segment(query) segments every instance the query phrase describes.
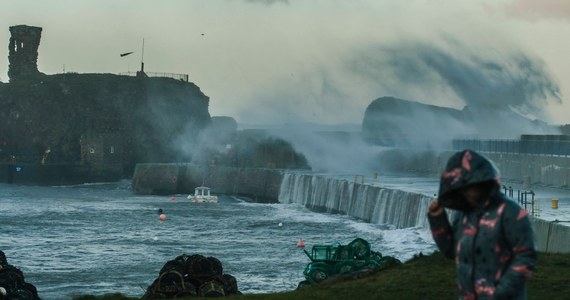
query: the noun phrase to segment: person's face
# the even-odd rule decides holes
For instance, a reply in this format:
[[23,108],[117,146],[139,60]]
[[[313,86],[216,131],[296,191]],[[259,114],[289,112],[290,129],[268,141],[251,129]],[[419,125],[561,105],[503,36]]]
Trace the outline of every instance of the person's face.
[[471,186],[460,189],[459,192],[466,200],[472,207],[476,207],[481,196],[481,190],[479,187],[475,186]]

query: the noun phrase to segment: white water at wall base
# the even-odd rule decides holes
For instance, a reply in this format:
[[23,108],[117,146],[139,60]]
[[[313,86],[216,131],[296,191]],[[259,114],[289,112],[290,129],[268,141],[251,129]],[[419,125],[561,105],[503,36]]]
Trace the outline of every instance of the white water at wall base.
[[397,228],[422,227],[428,229],[426,214],[431,197],[425,194],[404,191],[396,189],[357,183],[331,176],[316,175],[312,174],[285,173],[279,195],[279,203],[297,203],[315,211],[344,214],[370,223],[391,225]]

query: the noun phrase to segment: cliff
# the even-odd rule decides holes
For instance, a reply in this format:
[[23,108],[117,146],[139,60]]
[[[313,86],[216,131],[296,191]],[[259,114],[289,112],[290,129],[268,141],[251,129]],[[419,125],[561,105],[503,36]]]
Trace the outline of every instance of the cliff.
[[423,141],[428,136],[433,136],[433,129],[444,130],[449,127],[448,123],[462,128],[471,121],[463,119],[460,111],[454,109],[419,103],[391,97],[383,97],[377,99],[370,103],[365,112],[363,120],[362,131],[363,137],[368,143],[392,146],[409,146],[409,143],[413,142]]
[[392,97],[381,97],[371,102],[367,108],[363,119],[362,130],[363,136],[366,141],[372,144],[407,147],[414,146],[424,148],[435,148],[449,146],[452,139],[461,138],[506,139],[512,139],[519,138],[521,134],[559,134],[561,129],[539,120],[531,120],[509,109],[498,109],[494,107],[465,107],[461,110],[446,107],[442,107],[404,100]]
[[195,138],[202,129],[208,126],[211,120],[208,110],[209,98],[203,94],[196,85],[188,81],[188,75],[180,74],[174,78],[160,77],[149,78],[142,69],[134,77],[109,74],[86,74],[68,73],[49,75],[40,72],[37,67],[38,53],[42,31],[41,27],[17,25],[10,27],[11,38],[8,45],[9,75],[10,83],[0,83],[0,176],[0,180],[11,183],[17,178],[20,183],[66,183],[108,180],[130,177],[136,163],[178,161],[186,157],[183,150],[175,144],[179,141]]
[[[90,165],[97,169],[112,168],[114,172],[108,173],[110,177],[130,175],[136,163],[176,161],[183,156],[172,142],[179,138],[192,138],[211,122],[208,107],[209,100],[194,83],[167,78],[132,77],[109,74],[67,74],[37,75],[27,80],[22,79],[6,84],[0,84],[0,162],[19,164],[25,163],[38,165],[71,164]],[[117,164],[123,167],[117,170]]]

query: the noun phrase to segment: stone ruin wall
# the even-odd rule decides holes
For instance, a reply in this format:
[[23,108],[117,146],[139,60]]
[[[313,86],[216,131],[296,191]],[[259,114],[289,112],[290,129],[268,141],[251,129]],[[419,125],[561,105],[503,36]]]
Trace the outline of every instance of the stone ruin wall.
[[38,27],[24,25],[10,26],[10,31],[11,35],[9,43],[9,67],[8,74],[11,83],[17,80],[34,76],[39,74],[37,64],[39,43],[40,43],[42,28]]

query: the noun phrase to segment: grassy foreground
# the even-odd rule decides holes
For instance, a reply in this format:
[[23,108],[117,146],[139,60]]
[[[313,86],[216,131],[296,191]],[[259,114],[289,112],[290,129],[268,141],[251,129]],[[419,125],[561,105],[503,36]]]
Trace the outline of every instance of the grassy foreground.
[[[406,299],[435,299],[439,300],[452,299],[457,299],[455,287],[455,266],[453,261],[445,259],[439,252],[431,255],[417,257],[398,267],[374,273],[363,278],[329,282],[294,291],[270,294],[253,294],[231,297],[231,299],[258,299],[281,300],[304,299]],[[539,253],[537,268],[529,285],[529,299],[570,299],[570,254],[549,254]],[[82,296],[74,299],[81,300],[129,300],[138,298],[126,297],[120,294],[99,296]],[[196,299],[196,297],[185,299]]]

